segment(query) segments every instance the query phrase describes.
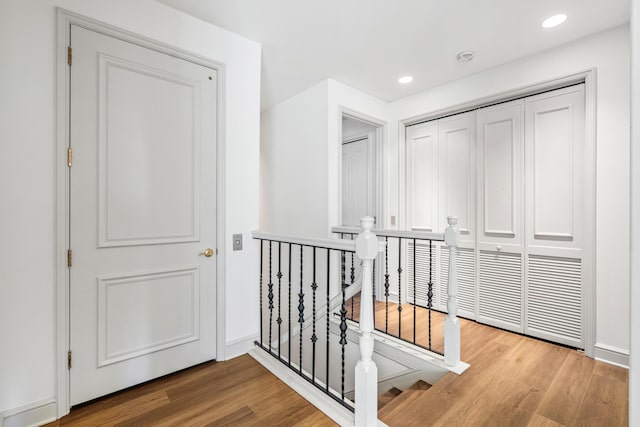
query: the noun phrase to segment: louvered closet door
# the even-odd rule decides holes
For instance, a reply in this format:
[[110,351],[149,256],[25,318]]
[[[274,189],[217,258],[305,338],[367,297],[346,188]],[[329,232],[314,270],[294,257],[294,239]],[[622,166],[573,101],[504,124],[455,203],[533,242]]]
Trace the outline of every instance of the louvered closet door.
[[523,100],[515,101],[477,110],[477,128],[478,172],[477,189],[478,223],[478,252],[477,319],[481,322],[517,332],[524,332],[523,310],[524,306],[523,283],[524,278],[523,223],[523,171],[524,164],[523,141]]
[[[475,113],[467,113],[413,126],[407,128],[408,202],[410,217],[410,225],[413,230],[442,232],[447,226],[447,216],[458,216],[461,235],[461,248],[458,258],[458,297],[461,316],[474,318],[475,284],[475,271],[473,262],[475,242],[474,236],[475,222]],[[428,306],[428,282],[433,282],[432,304],[434,308],[446,311],[447,288],[446,281],[448,261],[442,263],[443,255],[449,253],[442,244],[434,242],[430,249],[428,242],[418,241],[415,248],[416,270],[415,291],[413,278],[414,256],[413,241],[407,244],[407,259],[408,301],[413,302],[415,293],[416,304]]]
[[[439,166],[439,200],[438,231],[443,232],[448,225],[447,216],[457,216],[460,234],[459,250],[457,258],[459,316],[475,319],[475,238],[476,218],[475,214],[476,172],[476,118],[474,112],[456,115],[438,120]],[[439,273],[438,292],[439,308],[446,312],[449,251],[445,245],[440,245],[438,261]]]
[[584,85],[578,85],[531,97],[526,99],[525,110],[526,131],[525,136],[527,182],[525,208],[527,213],[526,234],[526,282],[525,333],[580,348],[584,348],[583,328],[582,263],[584,246],[584,132]]
[[[408,228],[418,231],[436,231],[438,224],[438,127],[437,120],[408,127],[406,133],[407,196],[408,222]],[[428,242],[418,241],[416,245],[416,271],[415,290],[413,277],[414,263],[414,253],[412,241],[405,245],[407,257],[406,269],[407,285],[407,301],[414,303],[414,294],[416,304],[426,307],[428,302],[429,263],[428,258]],[[436,268],[434,255],[433,264],[432,280],[435,280]],[[434,296],[433,303],[438,300]]]

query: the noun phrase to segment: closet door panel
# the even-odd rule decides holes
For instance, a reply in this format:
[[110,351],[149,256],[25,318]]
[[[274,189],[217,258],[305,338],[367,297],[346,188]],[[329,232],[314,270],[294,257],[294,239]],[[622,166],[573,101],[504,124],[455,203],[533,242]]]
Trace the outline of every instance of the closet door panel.
[[407,182],[408,228],[415,230],[428,231],[435,231],[437,226],[438,178],[438,131],[437,122],[430,122],[407,127]]
[[458,225],[461,235],[461,244],[469,243],[472,248],[475,241],[475,162],[476,133],[475,124],[475,112],[452,116],[438,121],[440,162],[439,187],[441,189],[439,201],[439,224],[438,231],[443,231],[448,226],[447,216],[456,216],[458,220]]
[[523,296],[522,275],[523,271],[521,254],[486,250],[479,250],[479,262],[478,321],[488,324],[517,332],[523,332],[522,314],[523,310]]
[[523,101],[519,100],[478,110],[477,114],[478,126],[478,208],[480,220],[478,226],[480,231],[479,240],[483,242],[520,243],[522,238],[523,146]]
[[527,189],[526,212],[530,213],[531,218],[527,225],[527,244],[531,246],[546,246],[579,249],[583,247],[584,207],[584,95],[583,84],[527,98],[525,111],[526,127],[525,144],[527,149],[526,158]]
[[478,255],[477,306],[478,320],[484,323],[519,332],[523,331],[524,318],[523,314],[524,298],[523,290],[524,272],[523,230],[524,150],[523,120],[524,100],[519,100],[477,110],[478,171],[477,197],[478,215]]
[[527,180],[525,210],[529,215],[526,227],[526,280],[525,333],[531,335],[584,349],[583,328],[584,320],[583,293],[584,204],[584,84],[566,88],[527,98],[525,108],[526,131],[525,135]]
[[[438,120],[439,140],[439,214],[438,231],[443,231],[448,226],[447,216],[457,216],[460,234],[459,249],[457,255],[458,300],[459,316],[475,319],[475,274],[475,239],[476,219],[475,215],[476,189],[476,124],[475,111],[445,118]],[[446,305],[448,297],[447,288],[449,253],[447,246],[442,245],[439,252],[438,265],[439,270],[437,292],[439,307],[442,311],[447,311]]]

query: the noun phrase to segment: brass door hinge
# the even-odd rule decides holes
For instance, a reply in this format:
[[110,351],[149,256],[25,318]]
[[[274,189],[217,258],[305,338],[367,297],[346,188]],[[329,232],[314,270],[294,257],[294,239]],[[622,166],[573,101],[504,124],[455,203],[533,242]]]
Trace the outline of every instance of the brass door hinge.
[[72,149],[70,146],[67,151],[67,161],[68,167],[71,167],[72,165],[72,159],[73,161],[72,153]]
[[72,365],[72,351],[70,350],[68,350],[67,357],[68,365],[68,369],[71,369]]
[[72,64],[72,48],[70,47],[68,47],[68,65],[71,66]]
[[72,266],[72,251],[73,250],[69,249],[68,250],[67,256],[68,268],[71,268]]

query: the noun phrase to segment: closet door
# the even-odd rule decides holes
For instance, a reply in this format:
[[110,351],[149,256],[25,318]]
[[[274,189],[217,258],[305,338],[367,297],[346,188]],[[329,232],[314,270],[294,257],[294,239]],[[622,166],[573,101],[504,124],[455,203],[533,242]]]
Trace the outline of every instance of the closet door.
[[[436,120],[408,127],[406,131],[406,169],[408,221],[408,228],[417,231],[437,231],[438,225],[438,191],[439,187],[438,178],[438,124]],[[413,242],[409,241],[405,244],[407,264],[403,268],[407,273],[407,300],[413,304],[415,294],[415,304],[426,307],[428,304],[428,295],[429,273],[431,268],[431,281],[435,283],[437,251],[435,244],[430,248],[428,242],[417,241],[415,249],[415,261]],[[414,261],[416,272],[415,283],[413,277]],[[433,303],[437,303],[437,296],[433,296]],[[430,263],[429,256],[430,250],[433,257]],[[432,290],[436,292],[435,285]]]
[[478,190],[477,206],[478,210],[478,254],[477,258],[478,274],[477,320],[487,324],[518,332],[524,332],[523,305],[523,283],[524,277],[523,258],[524,228],[523,223],[524,159],[523,144],[524,140],[523,121],[524,100],[515,101],[477,110]]
[[407,190],[408,228],[419,231],[435,231],[438,223],[438,211],[437,207],[438,199],[438,128],[437,121],[434,121],[411,126],[407,128],[407,144],[406,148],[407,162]]
[[526,226],[526,284],[525,333],[580,348],[584,348],[583,328],[582,267],[584,240],[584,132],[584,85],[582,84],[527,98],[525,103],[526,189],[525,211],[527,215]]
[[[460,316],[475,319],[475,236],[476,220],[475,213],[476,173],[476,122],[475,111],[445,118],[438,120],[439,169],[439,210],[437,231],[443,232],[448,225],[447,216],[457,216],[460,233],[460,242],[457,254],[458,303]],[[445,245],[439,244],[438,249],[438,288],[436,293],[439,309],[446,311],[449,252]]]

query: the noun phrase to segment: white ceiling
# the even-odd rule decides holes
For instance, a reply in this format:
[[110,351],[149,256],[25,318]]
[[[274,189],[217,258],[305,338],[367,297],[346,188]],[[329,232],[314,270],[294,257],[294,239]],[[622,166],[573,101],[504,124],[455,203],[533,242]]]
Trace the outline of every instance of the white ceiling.
[[[156,0],[162,3],[261,43],[263,47],[262,67],[262,109],[268,108],[327,78],[331,78],[387,101],[392,101],[449,81],[628,22],[629,18],[629,0],[315,0]],[[546,18],[557,13],[566,13],[569,19],[562,25],[552,29],[543,29],[540,24]],[[456,54],[464,50],[473,50],[477,54],[473,62],[464,64],[457,63]],[[406,74],[414,75],[414,83],[404,86],[397,83],[398,77]]]

